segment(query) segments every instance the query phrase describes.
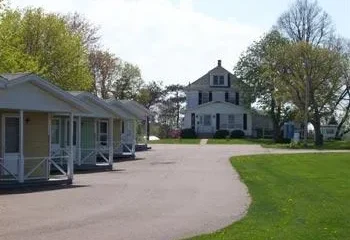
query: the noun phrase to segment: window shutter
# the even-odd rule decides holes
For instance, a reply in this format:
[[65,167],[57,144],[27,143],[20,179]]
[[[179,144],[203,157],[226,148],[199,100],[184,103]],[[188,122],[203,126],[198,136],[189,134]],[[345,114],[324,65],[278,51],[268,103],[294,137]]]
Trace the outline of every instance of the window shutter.
[[228,102],[229,100],[229,92],[225,92],[225,102]]
[[246,130],[247,130],[247,114],[243,114],[243,129]]
[[239,105],[240,103],[240,99],[239,92],[236,92],[236,100],[235,98],[236,102],[236,105]]
[[212,92],[209,92],[209,102],[213,101],[212,100]]
[[216,115],[216,129],[219,130],[220,128],[220,115],[218,112]]
[[191,127],[194,131],[195,127],[195,113],[191,113]]
[[229,72],[227,78],[228,83],[228,87],[231,87],[231,83],[230,74]]
[[201,105],[202,103],[202,94],[200,91],[198,94],[198,105]]

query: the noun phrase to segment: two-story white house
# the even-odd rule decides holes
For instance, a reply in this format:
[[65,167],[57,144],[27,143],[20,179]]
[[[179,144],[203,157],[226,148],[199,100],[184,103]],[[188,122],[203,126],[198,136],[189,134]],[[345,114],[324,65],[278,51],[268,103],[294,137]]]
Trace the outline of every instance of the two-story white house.
[[198,136],[210,136],[220,129],[225,129],[230,131],[238,129],[244,131],[246,136],[252,136],[252,114],[249,108],[246,108],[243,103],[242,91],[239,89],[236,78],[234,75],[221,66],[221,60],[218,60],[217,66],[200,78],[187,86],[185,90],[186,96],[186,103],[187,105],[183,124],[183,128],[191,128],[195,130]]

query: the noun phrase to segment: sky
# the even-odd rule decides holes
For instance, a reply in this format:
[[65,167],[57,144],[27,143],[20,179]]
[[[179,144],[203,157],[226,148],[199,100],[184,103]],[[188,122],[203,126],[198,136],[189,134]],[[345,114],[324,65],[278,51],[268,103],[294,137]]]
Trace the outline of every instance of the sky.
[[[137,65],[141,69],[143,80],[148,81],[162,81],[166,85],[176,83],[187,84],[194,81],[216,66],[218,58],[222,60],[222,65],[228,70],[232,70],[241,53],[255,40],[271,29],[279,17],[295,1],[291,0],[58,0],[54,1],[48,0],[9,0],[12,7],[18,7],[22,8],[27,6],[42,7],[47,10],[61,13],[78,12],[100,28],[101,39],[103,47],[122,59]],[[319,0],[319,5],[330,14],[339,35],[350,39],[350,0]]]

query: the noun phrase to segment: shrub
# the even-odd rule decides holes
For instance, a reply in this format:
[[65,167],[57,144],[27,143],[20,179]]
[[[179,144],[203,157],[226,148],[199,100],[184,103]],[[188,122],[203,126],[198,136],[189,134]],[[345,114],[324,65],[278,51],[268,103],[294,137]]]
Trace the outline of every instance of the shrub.
[[233,130],[230,135],[231,138],[244,138],[245,134],[242,130]]
[[227,130],[217,130],[214,135],[213,138],[218,139],[225,139],[228,135],[229,137],[229,131]]
[[181,132],[181,138],[185,138],[189,139],[192,138],[196,138],[196,134],[194,130],[190,128],[186,129],[182,129]]
[[181,130],[179,129],[173,129],[169,131],[169,137],[172,138],[180,138],[181,136]]

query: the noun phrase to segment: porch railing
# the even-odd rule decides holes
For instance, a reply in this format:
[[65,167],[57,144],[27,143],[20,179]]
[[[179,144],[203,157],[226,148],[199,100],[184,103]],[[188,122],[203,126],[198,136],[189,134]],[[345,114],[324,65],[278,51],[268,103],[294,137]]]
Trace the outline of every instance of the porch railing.
[[114,152],[117,153],[122,154],[126,154],[135,155],[135,151],[136,141],[128,142],[118,141],[120,142],[114,142]]
[[[61,166],[55,162],[58,158],[61,162],[65,158],[67,162],[69,158],[69,155],[58,155],[60,156],[42,157],[32,157],[24,158],[25,171],[24,180],[44,179],[42,178],[48,179],[52,177],[68,177],[68,171],[67,169],[68,165],[66,165],[66,170],[61,164]],[[51,168],[52,166],[56,168],[58,170],[59,174],[57,174],[51,175]]]
[[[47,179],[47,180],[51,178],[68,177],[68,170],[56,163],[56,160],[67,159],[68,161],[69,155],[58,155],[60,156],[42,157],[24,157],[24,168],[23,179],[24,181],[29,180]],[[4,163],[4,159],[0,157],[0,181],[19,181],[19,175],[18,177],[19,169],[19,156],[17,159],[17,171],[16,173],[7,168]],[[51,174],[51,167],[53,166],[57,169],[59,174],[55,173],[56,174]]]
[[[17,180],[18,180],[18,176],[6,167],[4,162],[4,158],[0,158],[0,181]],[[19,162],[19,158],[17,158],[17,167],[18,169]]]

